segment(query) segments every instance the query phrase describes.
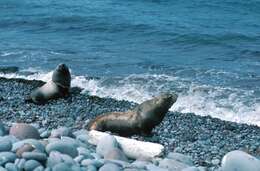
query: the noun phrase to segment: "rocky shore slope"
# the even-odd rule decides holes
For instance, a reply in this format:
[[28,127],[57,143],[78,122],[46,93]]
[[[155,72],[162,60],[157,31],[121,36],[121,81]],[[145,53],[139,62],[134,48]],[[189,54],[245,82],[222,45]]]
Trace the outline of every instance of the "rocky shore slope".
[[[170,152],[176,152],[191,156],[195,166],[201,166],[213,169],[218,168],[224,155],[229,152],[235,150],[244,151],[260,159],[260,127],[255,126],[224,121],[208,116],[204,117],[195,115],[190,113],[186,114],[172,112],[168,112],[162,123],[154,129],[153,134],[149,137],[133,136],[132,138],[140,140],[154,142],[162,144],[165,148],[165,156]],[[86,94],[81,94],[80,88],[72,88],[70,98],[55,100],[45,105],[37,105],[29,103],[25,103],[24,98],[28,96],[33,89],[44,84],[42,81],[31,81],[20,79],[12,79],[0,78],[0,118],[3,123],[10,126],[15,122],[30,123],[40,130],[50,130],[62,126],[68,127],[75,131],[84,128],[88,121],[96,116],[105,112],[116,111],[125,111],[134,107],[137,104],[126,101],[119,101],[109,98],[101,98],[94,96],[90,96]]]

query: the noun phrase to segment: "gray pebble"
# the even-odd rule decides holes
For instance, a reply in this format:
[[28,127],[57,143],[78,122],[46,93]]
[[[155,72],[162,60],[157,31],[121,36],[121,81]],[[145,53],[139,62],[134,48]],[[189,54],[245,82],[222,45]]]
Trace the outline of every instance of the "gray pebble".
[[159,167],[164,168],[171,170],[181,170],[186,168],[190,166],[184,163],[182,163],[178,161],[170,159],[164,158],[166,159],[161,160],[159,163]]
[[121,160],[127,162],[128,162],[128,160],[126,156],[122,151],[123,150],[121,150],[117,148],[113,148],[109,150],[108,153],[107,152],[104,156],[104,159],[117,160]]
[[15,151],[13,152],[17,151],[17,149],[21,147],[25,144],[30,144],[34,146],[32,147],[35,147],[38,151],[43,152],[45,151],[45,147],[40,141],[33,139],[27,139],[20,141],[13,144],[12,151]]
[[57,151],[64,154],[67,154],[74,158],[75,157],[78,155],[78,151],[77,151],[76,147],[75,147],[71,144],[70,144],[66,142],[59,141],[51,143],[46,146],[46,151],[48,154],[53,151]]
[[14,162],[16,158],[16,155],[14,153],[10,152],[0,152],[0,165],[6,164],[6,163],[10,162]]
[[52,130],[51,133],[51,137],[55,137],[59,138],[63,136],[67,136],[71,137],[72,135],[71,129],[70,129],[66,127],[60,127],[60,128]]
[[108,163],[104,165],[98,170],[101,171],[122,171],[122,167],[121,169],[118,165],[110,163]]
[[18,167],[13,163],[7,163],[6,162],[5,167],[8,171],[18,171]]
[[10,140],[6,139],[0,139],[0,152],[9,151],[12,149],[12,142]]
[[32,171],[44,171],[44,167],[43,166],[39,166],[37,167]]
[[33,160],[27,160],[24,165],[24,169],[27,171],[32,171],[36,168],[42,165],[40,164],[42,163],[37,162],[39,161]]
[[107,136],[102,137],[99,141],[96,148],[96,153],[102,156],[106,155],[110,150],[114,148],[118,148],[118,146],[119,146],[117,141],[115,137],[111,135],[107,135]]
[[59,163],[55,165],[52,169],[52,171],[71,171],[70,165],[65,163]]
[[83,161],[82,159],[81,165],[86,166],[92,165],[96,167],[96,168],[100,168],[104,163],[99,160],[84,159]]
[[40,161],[40,162],[48,160],[47,159],[47,157],[45,153],[37,152],[24,152],[23,154],[22,152],[22,157],[27,160],[31,160],[29,159]]
[[172,152],[173,153],[169,153],[167,156],[167,158],[171,159],[184,163],[188,165],[193,166],[193,162],[190,156],[185,155],[180,153]]
[[42,138],[47,138],[51,135],[51,131],[47,130],[43,132],[40,134],[41,139]]
[[87,166],[87,170],[90,171],[97,171],[97,168],[95,166],[90,164],[90,165]]

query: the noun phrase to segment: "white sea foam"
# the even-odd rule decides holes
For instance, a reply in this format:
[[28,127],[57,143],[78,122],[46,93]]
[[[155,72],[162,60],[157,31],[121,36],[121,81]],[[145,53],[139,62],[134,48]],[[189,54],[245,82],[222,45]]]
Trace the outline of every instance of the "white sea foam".
[[[84,89],[83,93],[88,93],[92,95],[96,95],[102,97],[109,97],[121,100],[126,100],[140,103],[157,95],[161,92],[168,91],[177,91],[179,96],[177,101],[170,110],[185,113],[193,113],[204,116],[207,115],[225,120],[256,125],[260,126],[260,105],[252,95],[253,92],[237,89],[225,87],[214,87],[206,85],[198,85],[194,83],[190,83],[177,77],[162,74],[160,75],[143,74],[141,75],[131,75],[125,78],[119,77],[95,79],[90,79],[84,76],[72,76],[72,86],[77,86]],[[40,80],[47,81],[51,79],[52,72],[45,72],[32,68],[26,71],[34,72],[36,73],[26,76],[13,73],[11,74],[0,74],[0,77],[15,78],[22,78],[30,80]]]

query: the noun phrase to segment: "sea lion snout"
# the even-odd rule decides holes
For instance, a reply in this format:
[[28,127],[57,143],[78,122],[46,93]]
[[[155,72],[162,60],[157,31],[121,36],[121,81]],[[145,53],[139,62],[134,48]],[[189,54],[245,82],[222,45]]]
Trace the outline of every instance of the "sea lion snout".
[[157,103],[161,104],[165,104],[167,103],[169,104],[169,108],[177,101],[178,95],[174,93],[165,93],[161,94],[161,95],[157,97],[159,99]]

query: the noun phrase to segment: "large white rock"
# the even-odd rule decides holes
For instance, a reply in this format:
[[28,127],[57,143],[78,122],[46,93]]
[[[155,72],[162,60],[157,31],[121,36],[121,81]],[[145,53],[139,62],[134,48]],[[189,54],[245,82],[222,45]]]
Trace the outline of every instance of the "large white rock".
[[222,170],[225,171],[260,171],[260,160],[242,151],[235,150],[237,151],[232,151],[228,153],[223,157],[222,162]]
[[[114,136],[119,144],[122,150],[126,155],[129,158],[136,159],[141,157],[148,158],[152,157],[150,158],[156,157],[162,155],[164,148],[162,145],[154,143],[148,142],[139,141],[132,139],[118,136]],[[110,134],[94,130],[92,130],[88,133],[89,135],[89,143],[95,145],[99,144],[98,143],[102,138],[103,137],[108,135]]]

